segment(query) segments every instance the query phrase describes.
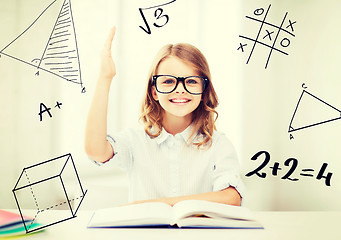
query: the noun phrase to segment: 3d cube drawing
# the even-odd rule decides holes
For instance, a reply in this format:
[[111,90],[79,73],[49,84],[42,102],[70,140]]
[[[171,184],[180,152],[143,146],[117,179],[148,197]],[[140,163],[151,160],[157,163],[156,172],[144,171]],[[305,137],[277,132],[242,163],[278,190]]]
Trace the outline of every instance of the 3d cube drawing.
[[[12,190],[27,233],[33,232],[52,225],[58,223],[74,218],[82,202],[87,191],[84,191],[82,186],[71,154],[70,153],[24,168],[13,190]],[[32,209],[36,210],[35,216],[31,216],[35,219],[28,223],[24,221],[24,216],[30,216],[27,211]],[[42,225],[38,228],[31,228],[32,224],[38,221]],[[51,210],[65,210],[58,213],[60,214],[52,214]],[[59,196],[58,200],[56,200],[56,196]]]

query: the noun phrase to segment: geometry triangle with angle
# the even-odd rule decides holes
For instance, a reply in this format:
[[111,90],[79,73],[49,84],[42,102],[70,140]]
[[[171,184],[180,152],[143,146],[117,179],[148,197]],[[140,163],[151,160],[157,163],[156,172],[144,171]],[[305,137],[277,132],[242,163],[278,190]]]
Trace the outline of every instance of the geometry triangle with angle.
[[[83,87],[78,49],[74,23],[71,6],[71,0],[54,0],[36,17],[28,27],[12,41],[3,48],[0,48],[0,54],[37,68],[36,75],[39,75],[41,70],[54,75],[62,79],[80,85],[83,93],[86,89]],[[38,50],[34,49],[30,49],[30,43],[34,43],[42,48]],[[55,15],[57,17],[51,19],[51,15]]]
[[322,124],[341,119],[341,110],[338,109],[329,104],[305,90],[303,90],[293,115],[290,123],[288,133],[292,132]]

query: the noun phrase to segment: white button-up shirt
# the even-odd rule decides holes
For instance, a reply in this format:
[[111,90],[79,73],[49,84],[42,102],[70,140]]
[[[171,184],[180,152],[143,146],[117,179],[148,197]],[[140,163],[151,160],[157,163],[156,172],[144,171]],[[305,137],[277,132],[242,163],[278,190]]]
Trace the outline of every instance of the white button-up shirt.
[[244,193],[244,186],[240,178],[239,171],[239,164],[234,147],[223,133],[216,131],[214,132],[212,146],[207,149],[199,149],[194,144],[185,144],[191,133],[191,126],[190,126],[182,132],[174,136],[168,133],[163,129],[160,135],[153,139],[142,130],[128,129],[118,134],[112,136],[108,135],[108,139],[114,150],[114,157],[103,165],[109,165],[113,164],[123,168],[127,171],[129,179],[129,201],[145,200],[152,199],[196,194],[201,193],[221,190],[231,186],[235,187],[242,197]]

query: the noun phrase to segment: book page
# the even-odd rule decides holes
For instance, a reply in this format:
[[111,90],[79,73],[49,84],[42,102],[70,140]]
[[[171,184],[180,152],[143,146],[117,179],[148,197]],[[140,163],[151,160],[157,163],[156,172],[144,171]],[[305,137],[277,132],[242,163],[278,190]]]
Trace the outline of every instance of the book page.
[[186,217],[188,218],[183,218],[178,221],[177,224],[180,227],[202,228],[253,228],[262,229],[264,228],[260,223],[256,221],[238,220],[226,218],[216,218],[194,217]]
[[159,202],[151,202],[147,203],[135,204],[118,207],[97,210],[94,214],[87,227],[104,227],[127,226],[134,226],[167,225],[174,224],[172,217],[172,207],[167,204]]
[[224,204],[207,201],[199,200],[185,200],[174,205],[173,207],[175,219],[179,219],[188,217],[194,215],[198,214],[202,214],[212,218],[216,218],[220,217],[248,220],[254,220],[254,218],[249,210],[246,208]]

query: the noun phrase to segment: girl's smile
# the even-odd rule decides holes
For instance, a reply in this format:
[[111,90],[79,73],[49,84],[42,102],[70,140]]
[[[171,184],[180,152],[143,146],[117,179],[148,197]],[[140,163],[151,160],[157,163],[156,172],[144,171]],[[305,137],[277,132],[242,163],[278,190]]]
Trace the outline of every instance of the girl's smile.
[[183,105],[191,101],[191,99],[185,98],[173,98],[169,100],[171,101],[169,102],[175,103],[173,104]]

